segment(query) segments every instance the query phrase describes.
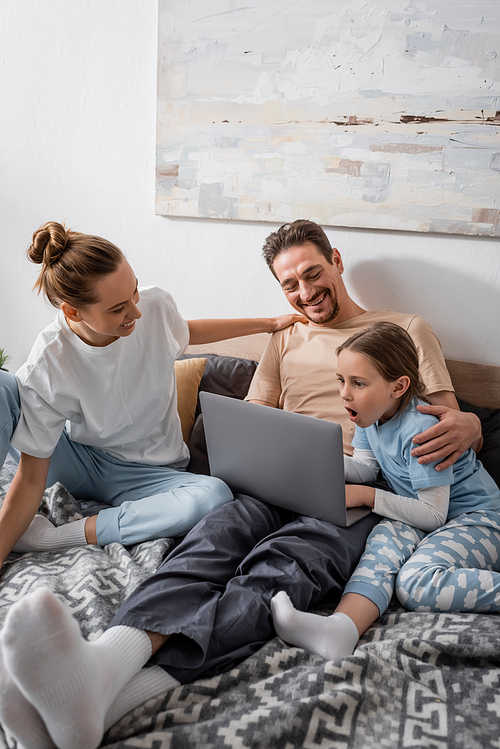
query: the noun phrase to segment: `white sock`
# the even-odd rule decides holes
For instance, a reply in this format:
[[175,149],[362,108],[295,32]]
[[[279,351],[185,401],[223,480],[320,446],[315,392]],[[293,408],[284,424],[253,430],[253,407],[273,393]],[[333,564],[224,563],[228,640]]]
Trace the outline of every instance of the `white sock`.
[[12,680],[4,664],[2,648],[0,648],[0,722],[6,734],[15,738],[19,749],[55,749],[55,746],[42,720],[33,706],[28,702]]
[[131,627],[119,626],[109,629],[95,642],[87,642],[82,638],[78,624],[67,607],[48,589],[40,589],[22,599],[9,610],[0,637],[6,667],[12,679],[29,703],[36,709],[58,749],[94,749],[100,744],[104,730],[104,718],[122,688],[140,671],[151,655],[151,642],[145,632]]
[[52,524],[46,517],[36,514],[29,527],[11,550],[17,553],[22,553],[38,551],[48,551],[70,546],[79,546],[87,544],[84,528],[87,518],[83,518],[79,520],[57,527]]
[[359,639],[359,634],[356,626],[350,617],[342,613],[335,613],[327,617],[306,612],[302,612],[295,609],[289,597],[284,591],[280,591],[271,601],[271,607],[275,629],[279,637],[289,643],[304,648],[329,660],[340,658],[352,655]]
[[156,696],[167,692],[179,686],[180,682],[158,665],[146,668],[142,668],[124,687],[119,693],[106,714],[104,722],[104,730],[107,730],[129,712]]

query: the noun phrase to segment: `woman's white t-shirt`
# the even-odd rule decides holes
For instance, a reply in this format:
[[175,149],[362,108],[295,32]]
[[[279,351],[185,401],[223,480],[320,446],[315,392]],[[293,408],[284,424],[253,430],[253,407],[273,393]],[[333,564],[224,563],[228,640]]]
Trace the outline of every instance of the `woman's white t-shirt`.
[[188,448],[183,442],[180,421],[177,411],[177,399],[174,360],[185,351],[189,341],[188,325],[179,313],[171,295],[155,286],[140,290],[139,306],[142,316],[137,322],[133,333],[104,347],[93,347],[82,341],[69,327],[63,313],[59,312],[53,323],[40,333],[26,362],[16,373],[20,394],[22,414],[12,439],[12,445],[21,451],[39,458],[49,457],[54,450],[65,426],[73,441],[98,448],[119,459],[155,465],[186,466],[189,456]]

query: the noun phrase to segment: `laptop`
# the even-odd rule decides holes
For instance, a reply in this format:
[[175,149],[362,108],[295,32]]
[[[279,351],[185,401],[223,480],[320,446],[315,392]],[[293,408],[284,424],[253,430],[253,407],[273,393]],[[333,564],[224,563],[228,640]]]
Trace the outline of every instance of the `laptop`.
[[346,510],[342,431],[341,426],[336,423],[207,392],[201,392],[200,397],[211,475],[222,479],[234,493],[245,494],[268,503],[345,527],[371,513],[370,507],[358,507]]

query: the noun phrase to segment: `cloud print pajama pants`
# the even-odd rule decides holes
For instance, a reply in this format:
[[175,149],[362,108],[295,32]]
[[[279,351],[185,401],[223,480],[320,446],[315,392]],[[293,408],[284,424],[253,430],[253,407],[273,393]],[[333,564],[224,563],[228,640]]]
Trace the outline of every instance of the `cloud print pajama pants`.
[[398,599],[407,609],[424,612],[469,611],[491,612],[500,611],[500,513],[488,510],[481,510],[461,515],[429,534],[402,522],[385,519],[374,528],[368,538],[364,554],[345,589],[345,593],[358,593],[370,599],[379,609],[381,614],[387,609],[395,587]]

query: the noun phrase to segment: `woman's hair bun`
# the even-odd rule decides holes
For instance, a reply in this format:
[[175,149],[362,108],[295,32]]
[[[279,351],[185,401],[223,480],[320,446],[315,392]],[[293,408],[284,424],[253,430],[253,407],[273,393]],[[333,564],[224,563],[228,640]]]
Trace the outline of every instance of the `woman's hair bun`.
[[27,252],[29,259],[36,264],[42,264],[47,267],[56,261],[64,251],[66,247],[68,239],[68,233],[64,225],[57,222],[48,222],[34,232],[31,245]]
[[85,234],[66,228],[63,224],[56,222],[48,222],[34,232],[32,243],[27,252],[29,260],[41,266],[34,288],[37,292],[43,291],[44,295],[54,307],[59,307],[63,301],[78,309],[83,309],[96,303],[99,297],[96,288],[97,281],[102,278],[116,271],[124,256],[120,249],[101,237]]

